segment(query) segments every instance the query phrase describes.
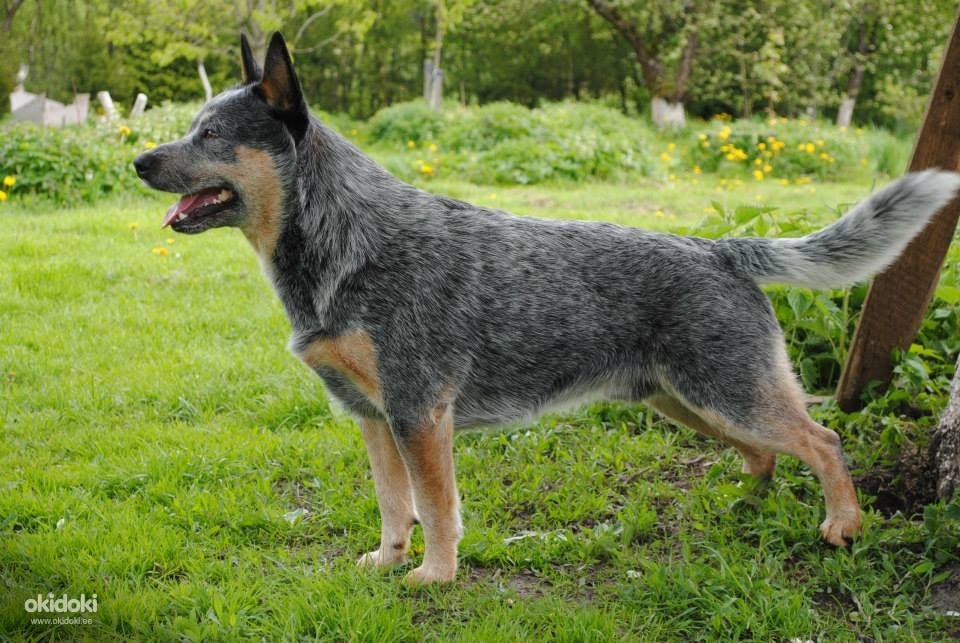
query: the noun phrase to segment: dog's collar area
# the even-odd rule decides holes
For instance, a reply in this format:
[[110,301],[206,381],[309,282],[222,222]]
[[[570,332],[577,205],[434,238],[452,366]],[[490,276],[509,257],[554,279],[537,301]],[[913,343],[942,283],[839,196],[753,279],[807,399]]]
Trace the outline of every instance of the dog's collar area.
[[162,228],[195,215],[211,213],[234,199],[234,192],[228,188],[222,187],[203,190],[183,196],[179,201],[168,209]]

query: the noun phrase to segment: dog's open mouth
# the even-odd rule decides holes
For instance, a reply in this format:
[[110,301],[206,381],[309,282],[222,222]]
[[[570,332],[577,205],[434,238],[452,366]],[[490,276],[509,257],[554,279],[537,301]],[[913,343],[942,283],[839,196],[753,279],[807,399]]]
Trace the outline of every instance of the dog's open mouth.
[[194,220],[211,215],[228,207],[236,199],[233,190],[225,187],[207,189],[183,196],[179,201],[168,209],[162,227],[170,225],[177,229],[177,224],[185,223],[189,220]]

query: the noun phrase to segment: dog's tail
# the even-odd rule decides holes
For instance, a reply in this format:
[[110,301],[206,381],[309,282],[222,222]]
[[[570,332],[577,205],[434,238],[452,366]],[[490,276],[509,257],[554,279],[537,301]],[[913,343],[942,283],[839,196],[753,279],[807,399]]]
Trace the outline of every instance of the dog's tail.
[[896,259],[911,240],[937,211],[952,199],[960,186],[960,174],[938,170],[927,170],[908,174],[869,196],[834,223],[821,230],[801,238],[786,239],[734,238],[719,240],[716,245],[717,251],[740,272],[747,274],[758,283],[785,283],[817,288],[840,287],[861,281],[884,269]]

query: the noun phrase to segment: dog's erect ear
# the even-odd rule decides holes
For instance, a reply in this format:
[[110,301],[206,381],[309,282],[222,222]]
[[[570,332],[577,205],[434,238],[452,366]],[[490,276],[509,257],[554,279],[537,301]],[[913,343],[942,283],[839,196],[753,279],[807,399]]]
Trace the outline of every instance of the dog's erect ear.
[[300,140],[306,131],[309,120],[308,110],[284,40],[279,32],[274,34],[270,42],[265,60],[263,77],[256,89],[259,94],[284,122],[296,141]]
[[254,57],[247,38],[243,33],[240,37],[242,78],[243,84],[255,83],[260,81],[262,77],[262,73],[258,64]]

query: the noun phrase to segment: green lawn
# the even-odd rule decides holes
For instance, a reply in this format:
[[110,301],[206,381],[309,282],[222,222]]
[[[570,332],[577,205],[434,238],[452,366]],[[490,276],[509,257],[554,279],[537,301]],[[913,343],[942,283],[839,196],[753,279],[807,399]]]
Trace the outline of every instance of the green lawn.
[[[926,640],[958,635],[960,622],[935,610],[932,587],[945,571],[929,562],[937,543],[927,523],[866,512],[866,534],[847,552],[822,545],[817,528],[823,510],[819,486],[808,471],[784,457],[768,494],[755,497],[740,480],[737,454],[634,406],[598,405],[517,430],[460,435],[455,447],[466,530],[457,584],[419,591],[403,587],[402,573],[359,572],[352,561],[379,542],[379,519],[363,447],[353,422],[329,408],[321,384],[285,350],[288,324],[252,253],[236,230],[175,238],[158,227],[168,199],[129,197],[101,206],[70,210],[0,208],[0,411],[3,441],[0,465],[0,639],[27,640],[549,640]],[[660,228],[693,225],[713,199],[724,205],[759,202],[788,209],[809,208],[818,219],[866,194],[867,185],[781,186],[768,182],[722,191],[714,179],[689,177],[680,183],[502,188],[437,181],[424,187],[525,214],[601,219]],[[99,597],[89,625],[32,625],[23,602],[47,593]],[[865,460],[868,446],[853,446],[851,461]]]

